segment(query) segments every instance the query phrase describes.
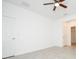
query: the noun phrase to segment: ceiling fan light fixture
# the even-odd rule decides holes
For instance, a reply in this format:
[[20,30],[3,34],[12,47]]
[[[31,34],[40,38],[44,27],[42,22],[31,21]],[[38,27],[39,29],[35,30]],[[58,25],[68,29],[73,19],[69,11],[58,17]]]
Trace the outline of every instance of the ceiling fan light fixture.
[[59,5],[59,3],[55,3],[55,6],[58,7]]
[[54,4],[53,12],[54,11],[55,11],[57,7],[62,6],[60,7],[67,8],[67,6],[63,4],[64,3],[62,2],[66,0],[54,0],[54,3],[46,3],[42,5],[49,5]]

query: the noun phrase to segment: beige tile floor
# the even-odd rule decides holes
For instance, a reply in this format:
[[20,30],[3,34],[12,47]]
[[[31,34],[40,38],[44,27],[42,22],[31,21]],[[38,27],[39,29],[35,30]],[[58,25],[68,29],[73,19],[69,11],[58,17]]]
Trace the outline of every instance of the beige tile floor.
[[6,58],[9,59],[76,59],[76,49],[75,48],[65,47],[62,48],[58,47],[51,47],[53,48],[49,48],[38,51],[26,54],[18,56],[17,56],[10,58]]

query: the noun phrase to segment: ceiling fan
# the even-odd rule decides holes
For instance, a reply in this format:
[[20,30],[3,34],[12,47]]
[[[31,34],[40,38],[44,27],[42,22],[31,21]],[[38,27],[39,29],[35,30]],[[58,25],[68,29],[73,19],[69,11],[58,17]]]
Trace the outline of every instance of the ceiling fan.
[[61,3],[66,0],[61,0],[57,1],[59,0],[54,0],[54,3],[45,3],[42,5],[50,5],[54,4],[53,12],[54,11],[56,10],[56,7],[60,6],[64,8],[67,8],[67,6]]

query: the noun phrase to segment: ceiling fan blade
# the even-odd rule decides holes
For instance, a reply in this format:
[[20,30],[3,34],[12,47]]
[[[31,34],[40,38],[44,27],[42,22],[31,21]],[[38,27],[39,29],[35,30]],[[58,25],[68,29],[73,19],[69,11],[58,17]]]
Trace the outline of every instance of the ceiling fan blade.
[[55,3],[45,3],[42,5],[48,5],[53,4]]
[[62,4],[58,4],[62,7],[67,8],[67,6]]
[[54,6],[53,11],[57,10],[56,9],[56,6]]
[[54,0],[56,4],[58,2],[59,1],[55,0]]
[[59,2],[62,2],[66,0],[64,0],[59,0]]

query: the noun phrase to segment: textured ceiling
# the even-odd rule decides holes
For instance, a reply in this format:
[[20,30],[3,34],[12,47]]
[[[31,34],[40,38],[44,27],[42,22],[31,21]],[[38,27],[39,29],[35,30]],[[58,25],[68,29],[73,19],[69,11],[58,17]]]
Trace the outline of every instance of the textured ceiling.
[[57,7],[56,11],[53,11],[53,5],[46,5],[48,6],[43,5],[43,3],[52,2],[54,1],[52,0],[2,0],[8,2],[9,2],[16,5],[26,9],[28,9],[41,15],[52,19],[61,19],[59,18],[70,16],[75,14],[76,12],[76,0],[66,0],[62,3],[68,6],[68,8],[66,9],[63,8],[59,6],[60,7]]

